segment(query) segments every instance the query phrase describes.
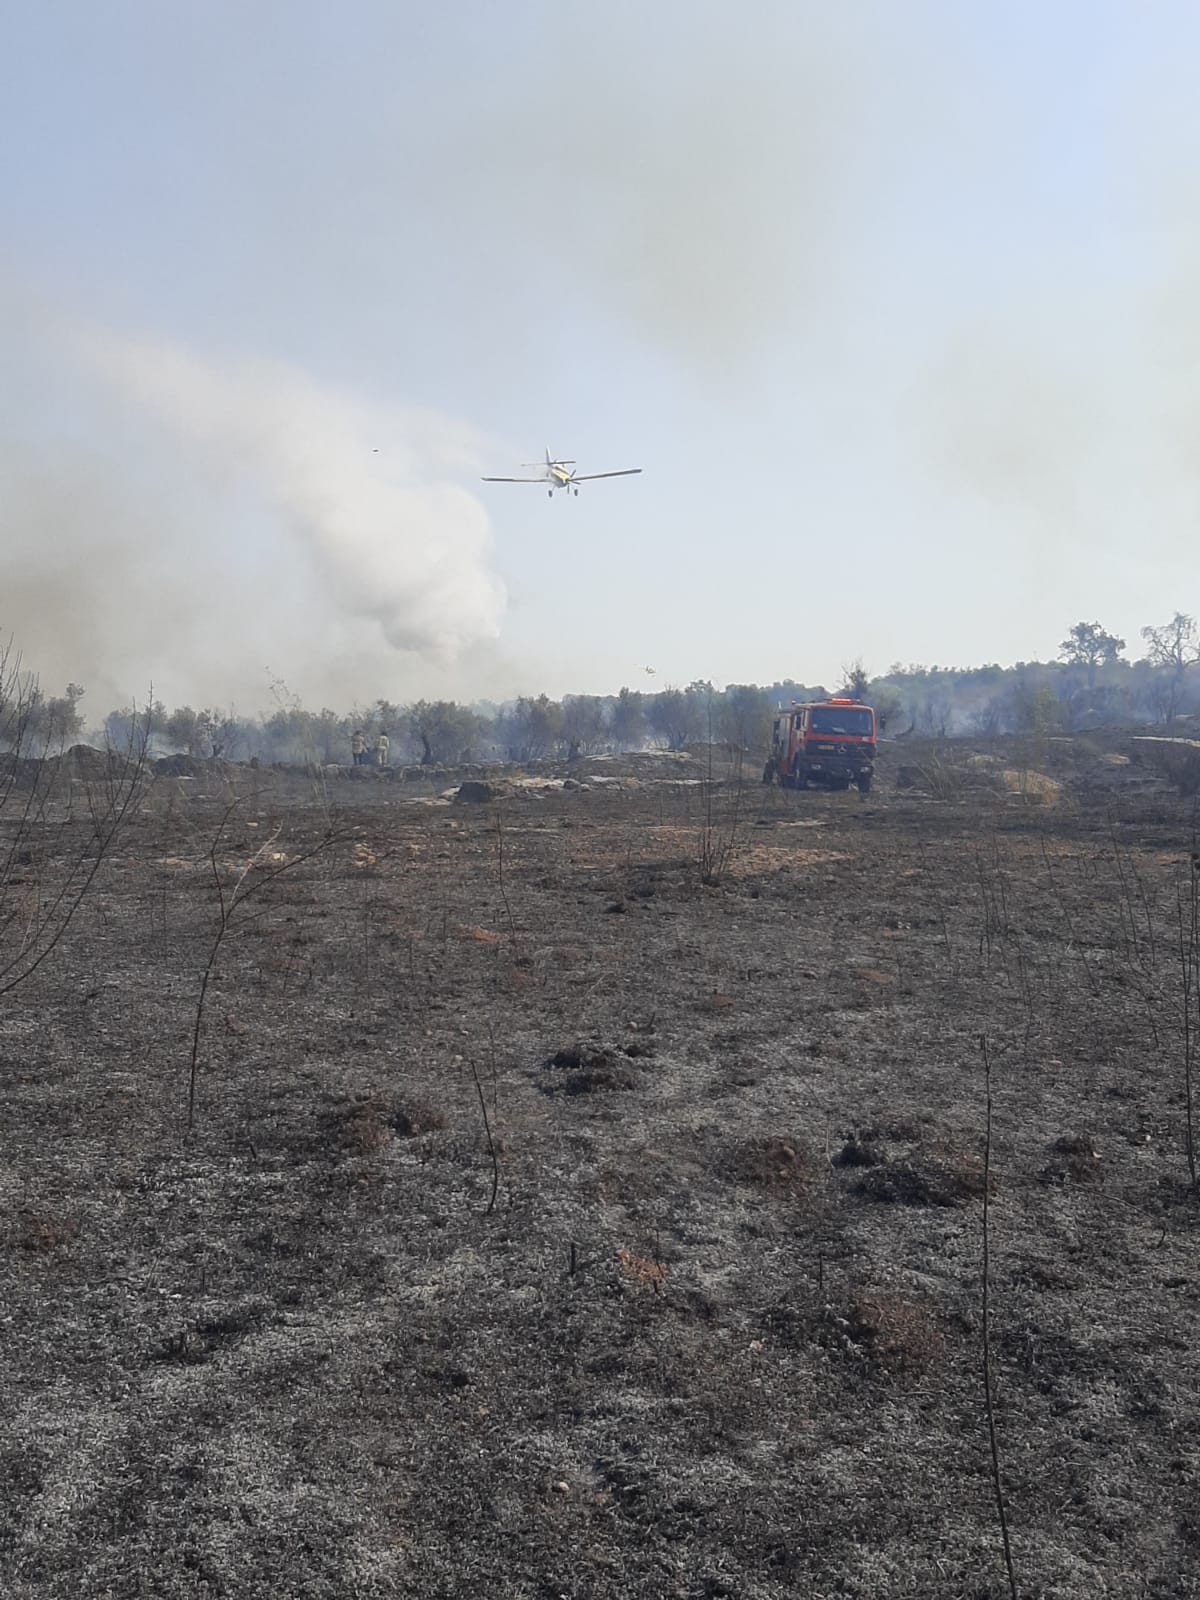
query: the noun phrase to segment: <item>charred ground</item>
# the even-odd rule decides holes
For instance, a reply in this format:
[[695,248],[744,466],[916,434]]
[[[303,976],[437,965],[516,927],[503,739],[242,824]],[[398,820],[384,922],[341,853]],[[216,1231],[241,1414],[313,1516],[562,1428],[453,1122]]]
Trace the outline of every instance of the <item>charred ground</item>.
[[[1191,803],[1096,760],[1014,784],[1000,774],[1030,770],[1003,752],[949,771],[944,753],[886,761],[872,799],[707,785],[704,765],[592,770],[620,782],[445,804],[420,784],[316,784],[249,772],[157,780],[52,958],[2,1004],[0,1578],[5,1595],[23,1597],[382,1596],[987,1596],[1005,1593],[982,1402],[979,1316],[984,1125],[981,1035],[995,1063],[992,1174],[993,1347],[1004,1480],[1022,1595],[1200,1595],[1199,1208],[1185,1166],[1179,912],[1194,873]],[[256,853],[245,887],[284,866],[229,918],[202,1015],[194,1127],[186,1127],[192,1026],[222,902]],[[712,841],[731,843],[709,884]]]

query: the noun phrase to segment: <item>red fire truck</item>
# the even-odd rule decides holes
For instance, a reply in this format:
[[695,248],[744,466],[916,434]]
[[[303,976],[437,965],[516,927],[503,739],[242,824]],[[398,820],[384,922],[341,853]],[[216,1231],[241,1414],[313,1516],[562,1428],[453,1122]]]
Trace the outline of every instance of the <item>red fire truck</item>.
[[876,749],[876,717],[873,708],[849,697],[835,697],[825,701],[793,705],[790,709],[780,709],[774,720],[771,752],[763,772],[763,783],[779,782],[784,787],[802,789],[812,784],[845,791],[853,782],[864,796],[870,792]]

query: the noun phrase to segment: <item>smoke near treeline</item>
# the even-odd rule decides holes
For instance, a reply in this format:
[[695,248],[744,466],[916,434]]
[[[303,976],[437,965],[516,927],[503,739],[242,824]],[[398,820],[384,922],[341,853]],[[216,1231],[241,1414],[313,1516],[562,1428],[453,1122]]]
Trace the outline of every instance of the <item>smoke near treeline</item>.
[[[1094,623],[1077,623],[1063,640],[1056,661],[959,669],[896,664],[874,676],[859,659],[848,664],[833,684],[714,685],[706,681],[648,691],[626,686],[614,695],[525,695],[506,702],[434,700],[358,702],[343,710],[307,708],[279,682],[272,687],[273,710],[248,717],[227,706],[136,702],[99,715],[78,684],[51,695],[26,673],[20,715],[0,716],[0,749],[12,745],[11,730],[20,724],[26,748],[56,749],[78,740],[124,748],[148,720],[154,753],[184,752],[193,757],[292,764],[346,763],[358,734],[371,746],[386,733],[392,760],[401,764],[544,760],[640,749],[681,751],[713,742],[757,753],[769,744],[771,720],[778,707],[835,693],[850,694],[875,704],[884,738],[1070,733],[1146,725],[1185,727],[1200,716],[1200,629],[1193,618],[1178,612],[1170,622],[1145,629],[1142,655],[1134,661],[1125,656],[1125,642]],[[7,677],[10,701],[16,674]]]
[[98,675],[104,684],[132,689],[130,675],[162,662],[175,690],[202,679],[209,692],[232,694],[263,682],[270,661],[299,667],[312,688],[314,659],[328,661],[319,676],[333,693],[373,665],[415,658],[444,664],[499,634],[506,592],[491,563],[491,528],[483,505],[457,481],[479,462],[480,441],[469,429],[434,414],[398,411],[322,385],[287,364],[248,359],[206,360],[180,347],[64,323],[52,328],[53,347],[65,371],[107,405],[119,442],[109,455],[64,441],[56,451],[25,444],[5,449],[6,515],[10,531],[4,601],[29,654],[59,673]]

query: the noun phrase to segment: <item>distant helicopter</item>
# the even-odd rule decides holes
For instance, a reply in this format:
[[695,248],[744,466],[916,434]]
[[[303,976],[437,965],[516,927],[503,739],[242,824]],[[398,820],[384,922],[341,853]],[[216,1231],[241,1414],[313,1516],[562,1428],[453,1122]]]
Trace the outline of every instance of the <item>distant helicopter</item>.
[[639,474],[643,469],[638,468],[582,475],[574,471],[575,461],[568,459],[555,459],[547,446],[544,463],[522,463],[527,468],[540,468],[539,476],[533,478],[485,477],[480,481],[511,483],[548,483],[548,497],[553,498],[554,489],[561,489],[578,496],[578,484],[585,481]]

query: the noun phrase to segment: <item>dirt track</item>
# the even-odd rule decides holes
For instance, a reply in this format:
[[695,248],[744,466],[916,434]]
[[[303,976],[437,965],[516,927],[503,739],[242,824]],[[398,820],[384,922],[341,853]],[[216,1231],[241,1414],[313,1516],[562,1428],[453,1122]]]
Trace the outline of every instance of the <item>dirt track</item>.
[[[218,907],[208,855],[220,801],[151,799],[52,961],[0,1005],[3,1111],[0,1480],[0,1591],[23,1597],[704,1596],[997,1596],[1005,1592],[983,1411],[980,1354],[984,1035],[993,1061],[992,1336],[1005,1490],[1022,1596],[1200,1596],[1200,1213],[1184,1165],[1177,898],[1192,869],[1188,804],[1169,795],[955,800],[745,791],[735,830],[728,790],[713,801],[713,836],[735,847],[717,886],[703,885],[704,788],[649,783],[462,807],[429,804],[392,788],[339,813],[340,843],[280,876],[235,914],[206,999],[194,1131],[185,1129],[191,1028]],[[279,822],[270,857],[299,854],[325,826],[319,809],[249,797],[215,854],[225,891]]]

